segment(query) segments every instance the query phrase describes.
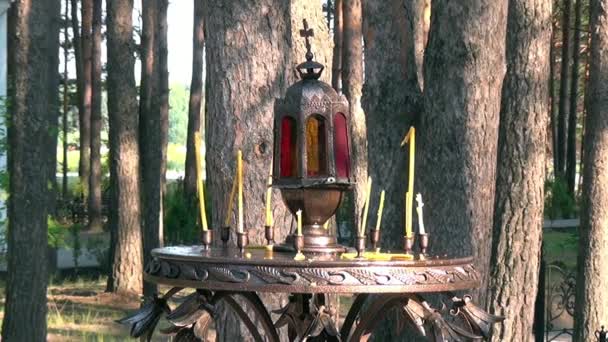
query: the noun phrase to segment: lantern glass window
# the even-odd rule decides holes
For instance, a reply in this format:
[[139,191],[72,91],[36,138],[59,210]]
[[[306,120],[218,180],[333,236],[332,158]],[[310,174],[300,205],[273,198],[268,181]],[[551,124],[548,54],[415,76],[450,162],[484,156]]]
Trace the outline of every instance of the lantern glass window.
[[349,152],[347,128],[347,121],[345,115],[342,113],[336,113],[334,116],[334,148],[336,172],[337,177],[344,178],[349,178],[349,164],[350,166]]
[[311,115],[306,121],[306,147],[307,169],[307,176],[311,177],[318,176],[327,176],[327,150],[326,127],[324,117],[317,115]]
[[280,173],[281,177],[295,177],[297,173],[297,135],[296,122],[294,118],[288,116],[284,116],[281,121],[280,157]]

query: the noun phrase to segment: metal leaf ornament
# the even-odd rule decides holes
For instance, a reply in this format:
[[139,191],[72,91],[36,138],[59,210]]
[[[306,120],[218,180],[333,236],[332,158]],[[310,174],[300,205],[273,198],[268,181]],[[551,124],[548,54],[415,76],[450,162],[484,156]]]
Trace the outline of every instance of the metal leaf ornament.
[[462,314],[471,327],[474,333],[480,335],[485,339],[489,338],[492,327],[495,323],[502,322],[505,317],[490,314],[473,303],[470,296],[464,296],[462,299],[453,295],[452,300],[453,309],[451,310],[453,315]]
[[161,314],[170,312],[170,308],[167,304],[166,299],[157,297],[155,294],[153,297],[146,300],[144,305],[137,311],[131,315],[117,321],[119,324],[131,325],[130,336],[137,338],[146,334],[146,340],[150,341],[154,330],[160,319]]

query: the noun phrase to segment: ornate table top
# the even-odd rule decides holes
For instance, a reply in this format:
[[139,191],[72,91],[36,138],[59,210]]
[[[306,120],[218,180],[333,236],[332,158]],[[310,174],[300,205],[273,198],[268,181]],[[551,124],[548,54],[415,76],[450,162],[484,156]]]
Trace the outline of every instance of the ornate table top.
[[236,248],[213,247],[209,250],[204,250],[199,246],[177,246],[156,249],[152,251],[153,260],[147,265],[145,279],[155,283],[216,291],[242,291],[300,293],[416,293],[452,291],[473,288],[479,286],[479,276],[473,265],[473,258],[428,258],[424,260],[399,260],[383,261],[361,260],[346,260],[336,256],[309,257],[305,260],[296,261],[290,253],[271,252],[261,249],[249,249],[243,254]]

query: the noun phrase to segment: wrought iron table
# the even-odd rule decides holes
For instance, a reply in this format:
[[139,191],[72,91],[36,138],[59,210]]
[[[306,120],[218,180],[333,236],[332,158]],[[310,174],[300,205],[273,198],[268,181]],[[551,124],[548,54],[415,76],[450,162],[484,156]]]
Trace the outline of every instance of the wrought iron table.
[[[146,267],[145,279],[154,283],[173,286],[164,296],[152,298],[138,312],[120,321],[132,325],[131,336],[151,335],[162,313],[173,326],[163,332],[177,334],[176,339],[191,340],[195,337],[203,340],[210,323],[214,317],[217,302],[223,301],[236,313],[256,341],[279,341],[278,329],[287,326],[289,340],[354,341],[365,340],[374,329],[385,311],[395,308],[399,309],[401,323],[407,323],[432,341],[463,340],[486,338],[493,324],[503,319],[487,313],[472,303],[469,296],[459,297],[451,292],[479,286],[479,277],[472,264],[472,258],[427,258],[423,260],[392,260],[382,261],[360,260],[346,260],[336,255],[326,255],[298,261],[293,259],[293,254],[272,252],[261,249],[248,249],[245,254],[235,248],[214,248],[205,251],[198,245],[155,249],[152,253],[153,259]],[[335,311],[329,304],[326,294],[357,294],[354,301],[340,328],[334,323]],[[257,293],[290,293],[289,301],[283,309],[273,312],[280,317],[273,323],[270,313]],[[447,296],[449,307],[437,311],[422,297],[422,293],[439,293]],[[165,301],[184,288],[197,289],[172,311]],[[236,298],[240,297],[261,324],[258,328]]]

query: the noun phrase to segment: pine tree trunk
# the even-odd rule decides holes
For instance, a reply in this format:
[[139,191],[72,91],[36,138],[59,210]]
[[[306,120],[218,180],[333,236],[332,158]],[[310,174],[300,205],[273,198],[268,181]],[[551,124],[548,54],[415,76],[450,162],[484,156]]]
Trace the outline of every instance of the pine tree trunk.
[[64,201],[67,197],[68,189],[68,180],[67,176],[68,170],[68,144],[67,140],[68,128],[68,99],[69,93],[68,84],[69,78],[68,78],[69,36],[68,32],[70,21],[68,21],[69,15],[69,1],[65,1],[64,24],[63,31],[64,29],[63,50],[64,64],[63,75],[62,118],[62,193],[62,198]]
[[492,246],[490,286],[488,292],[488,307],[490,312],[507,317],[503,323],[494,325],[492,341],[533,341],[534,308],[537,291],[542,235],[544,201],[545,155],[548,108],[548,94],[550,58],[552,2],[544,0],[509,0],[506,47],[507,71],[502,89],[502,99],[500,116],[496,181],[496,192]]
[[142,290],[142,277],[143,271],[140,189],[140,164],[138,134],[137,94],[134,75],[134,44],[132,40],[133,29],[132,24],[133,0],[107,0],[107,46],[108,60],[107,67],[109,130],[111,186],[111,207],[110,226],[114,242],[112,261],[112,282],[110,290],[119,293],[139,294]]
[[74,61],[76,72],[76,89],[77,99],[78,117],[80,118],[83,108],[83,72],[82,49],[82,44],[80,32],[80,25],[78,15],[78,0],[70,0],[71,6],[71,14],[72,38],[72,42],[74,54]]
[[82,0],[82,18],[81,37],[82,59],[82,109],[79,116],[80,144],[79,169],[79,175],[82,188],[88,191],[88,185],[90,170],[90,152],[91,126],[92,80],[92,52],[93,40],[92,36],[93,8],[93,0]]
[[556,79],[555,77],[557,73],[556,46],[555,42],[556,28],[555,20],[552,20],[552,33],[550,49],[550,63],[551,61],[549,81],[550,105],[550,116],[551,138],[552,145],[553,167],[553,172],[554,180],[558,175],[558,167],[559,163],[558,150],[558,99],[556,95]]
[[[351,220],[354,229],[358,229],[363,206],[365,199],[365,191],[367,184],[368,171],[367,162],[367,134],[365,114],[361,105],[363,81],[363,53],[362,40],[363,36],[362,25],[362,7],[361,0],[343,0],[343,30],[342,75],[343,91],[349,102],[350,108],[351,168],[356,184],[353,188],[353,202]],[[363,227],[366,231],[368,227]]]
[[52,132],[57,130],[57,116],[59,110],[58,86],[60,81],[58,70],[59,58],[60,1],[44,1],[16,0],[8,11],[8,100],[10,113],[8,126],[8,162],[10,198],[8,203],[7,260],[6,297],[2,327],[2,341],[46,341],[46,296],[48,271],[47,259],[47,220],[50,193],[48,176],[54,168],[48,155],[53,138]]
[[194,139],[196,132],[200,132],[201,126],[201,108],[203,96],[203,55],[204,47],[203,10],[202,0],[194,0],[193,40],[192,73],[188,113],[188,122],[187,147],[184,184],[184,187],[187,203],[193,203],[196,197],[196,162],[194,144]]
[[578,100],[579,78],[581,38],[582,22],[581,24],[582,10],[582,0],[576,0],[575,7],[575,19],[573,37],[573,46],[572,69],[570,93],[570,112],[568,126],[568,131],[566,177],[568,189],[572,197],[574,198],[575,193],[577,166],[577,133],[578,111]]
[[413,35],[413,44],[417,79],[421,89],[423,88],[424,84],[423,68],[424,62],[424,53],[428,40],[428,36],[430,25],[430,20],[431,0],[415,0],[413,1],[405,1],[406,21],[410,26],[405,28],[405,30]]
[[343,0],[335,0],[334,7],[334,26],[333,33],[334,47],[332,61],[332,78],[331,76],[332,87],[337,91],[341,91],[342,58],[342,53],[343,49],[342,45],[343,41]]
[[587,342],[596,341],[593,333],[603,325],[608,325],[608,278],[607,274],[608,264],[608,195],[608,48],[608,0],[591,0],[590,13],[591,46],[589,80],[587,90],[589,95],[587,104],[584,163],[581,221],[579,236],[578,272],[576,285],[575,331],[574,340]]
[[[424,114],[421,118],[418,142],[417,192],[421,192],[426,201],[425,222],[430,232],[430,253],[457,256],[474,255],[476,266],[482,276],[480,289],[486,288],[491,246],[491,236],[494,196],[497,145],[501,87],[505,69],[506,2],[490,0],[466,1],[433,0],[432,5],[432,18],[428,46],[425,52],[425,65]],[[485,300],[481,294],[476,301],[484,306]]]
[[[165,178],[168,119],[168,86],[166,38],[166,22],[167,0],[145,0],[143,4],[142,71],[140,94],[140,138],[143,215],[143,256],[145,265],[151,257],[150,250],[162,246],[163,234],[163,211],[162,206],[164,182]],[[150,295],[155,292],[157,287],[153,283],[144,282],[144,295]]]
[[101,31],[102,21],[102,0],[94,0],[93,11],[93,28],[92,51],[92,87],[90,137],[90,163],[88,205],[88,230],[99,231],[102,229],[102,199],[101,180],[102,176],[101,171],[101,136],[102,120],[101,116],[102,86],[102,82],[101,75],[102,71],[101,56],[101,47],[102,35]]
[[[399,0],[364,2],[365,19],[364,24],[364,37],[366,49],[365,60],[365,83],[363,89],[363,106],[366,112],[369,159],[369,171],[373,181],[373,199],[370,213],[376,213],[380,191],[384,189],[386,193],[386,203],[392,203],[383,208],[382,246],[388,248],[400,246],[400,242],[404,233],[403,222],[404,195],[407,185],[407,151],[399,147],[400,143],[421,108],[421,92],[417,78],[415,60],[415,42],[411,24],[407,25],[406,14],[403,9],[403,2]],[[376,222],[376,215],[370,215],[368,222]]]
[[[321,4],[302,0],[287,2],[279,0],[263,0],[254,4],[245,0],[237,0],[224,3],[204,1],[204,10],[206,53],[206,139],[208,148],[206,157],[208,193],[211,197],[213,210],[212,221],[215,227],[222,225],[226,214],[227,202],[235,173],[235,157],[239,149],[243,151],[244,163],[244,211],[251,244],[263,243],[264,207],[264,197],[268,173],[272,163],[273,135],[272,131],[274,98],[284,97],[286,88],[295,80],[294,66],[303,61],[305,53],[304,40],[299,33],[303,26],[302,20],[306,18],[314,33],[311,43],[315,59],[326,66],[326,70],[331,70],[331,45]],[[293,219],[281,201],[279,191],[274,191],[272,204],[275,226],[275,240],[282,241],[290,231]],[[241,330],[234,325],[233,317],[223,312],[217,330],[224,341],[243,341]],[[268,295],[265,301],[273,310],[278,308],[280,295]],[[321,78],[326,82],[330,80],[331,72],[325,72]]]
[[570,44],[570,24],[571,0],[564,0],[562,20],[562,39],[561,62],[560,84],[559,101],[558,124],[557,155],[558,164],[556,168],[557,170],[556,174],[565,181],[567,146],[567,140],[568,128],[567,128],[569,112],[569,67],[571,53]]

